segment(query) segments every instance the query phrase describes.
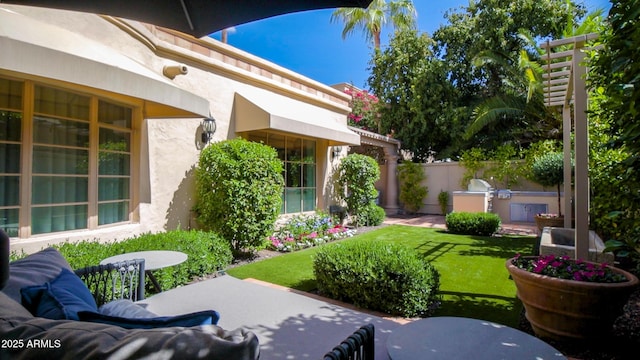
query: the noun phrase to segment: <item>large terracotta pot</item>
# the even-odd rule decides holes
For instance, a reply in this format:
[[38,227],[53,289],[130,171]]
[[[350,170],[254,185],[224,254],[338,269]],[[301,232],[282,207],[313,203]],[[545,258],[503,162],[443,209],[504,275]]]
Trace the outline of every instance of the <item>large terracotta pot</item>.
[[615,319],[622,314],[623,307],[639,282],[638,278],[632,274],[619,268],[609,267],[614,271],[622,274],[630,281],[619,283],[596,283],[561,279],[533,273],[516,267],[512,262],[515,258],[506,261],[506,266],[517,288],[517,295],[523,303],[526,313],[526,317],[537,336],[561,341],[574,340],[600,339],[609,334],[612,329]]

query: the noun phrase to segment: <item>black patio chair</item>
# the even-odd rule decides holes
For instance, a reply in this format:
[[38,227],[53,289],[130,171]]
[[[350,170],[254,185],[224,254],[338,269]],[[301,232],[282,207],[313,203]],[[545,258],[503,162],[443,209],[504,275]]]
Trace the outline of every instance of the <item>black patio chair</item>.
[[144,259],[133,259],[109,264],[89,266],[75,270],[76,275],[80,277],[90,290],[94,297],[98,306],[117,299],[128,299],[132,301],[144,300],[145,278]]
[[375,329],[373,324],[368,324],[363,326],[348,337],[330,351],[324,355],[324,360],[374,360],[375,357],[374,342]]

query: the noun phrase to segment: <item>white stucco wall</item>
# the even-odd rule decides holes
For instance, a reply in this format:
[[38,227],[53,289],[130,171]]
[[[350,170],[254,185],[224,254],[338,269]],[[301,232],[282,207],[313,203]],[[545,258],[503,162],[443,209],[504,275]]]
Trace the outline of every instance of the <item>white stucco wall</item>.
[[[63,28],[112,48],[116,52],[134,60],[161,76],[164,65],[186,64],[189,72],[170,81],[178,87],[207,99],[210,105],[210,115],[216,120],[217,130],[212,141],[235,138],[234,97],[236,92],[259,96],[269,93],[307,103],[326,116],[327,120],[346,125],[348,97],[341,92],[211,39],[187,41],[179,37],[136,22],[118,22],[96,15],[38,8],[3,5],[0,6],[45,23]],[[139,154],[134,154],[134,164],[139,174],[138,199],[136,217],[131,224],[109,226],[91,231],[86,230],[44,235],[12,241],[12,249],[24,248],[27,252],[36,251],[52,242],[98,239],[105,241],[119,240],[146,232],[155,232],[179,228],[188,228],[191,210],[195,202],[195,169],[202,146],[200,139],[202,118],[145,118],[134,126],[134,134],[139,140]],[[328,180],[332,175],[329,140],[317,139],[317,187],[318,207],[325,208],[332,202],[331,196],[332,186]],[[226,52],[222,56],[215,51]]]

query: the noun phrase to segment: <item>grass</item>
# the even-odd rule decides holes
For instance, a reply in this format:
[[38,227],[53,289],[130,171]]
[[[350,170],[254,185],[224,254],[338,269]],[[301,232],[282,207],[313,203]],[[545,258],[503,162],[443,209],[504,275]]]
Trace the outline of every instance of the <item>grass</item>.
[[[536,241],[536,237],[489,237],[458,235],[450,234],[443,230],[399,225],[392,225],[357,236],[357,238],[372,241],[396,242],[415,249],[428,259],[438,270],[441,276],[440,292],[443,296],[442,306],[436,311],[435,316],[460,316],[488,320],[514,327],[518,325],[521,304],[516,298],[515,286],[505,267],[506,260],[517,253],[532,254]],[[253,278],[304,291],[310,291],[316,288],[313,272],[313,256],[318,248],[308,249],[229,269],[227,273],[232,276],[240,278]]]

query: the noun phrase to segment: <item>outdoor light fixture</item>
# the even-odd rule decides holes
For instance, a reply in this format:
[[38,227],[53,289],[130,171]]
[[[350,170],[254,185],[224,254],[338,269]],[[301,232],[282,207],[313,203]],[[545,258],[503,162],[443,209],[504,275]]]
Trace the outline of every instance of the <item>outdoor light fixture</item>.
[[216,124],[215,119],[214,119],[210,117],[208,118],[204,118],[202,121],[203,132],[202,135],[202,143],[207,144],[211,139],[216,130]]
[[332,150],[332,161],[340,155],[342,151],[342,147],[340,146],[334,146]]

